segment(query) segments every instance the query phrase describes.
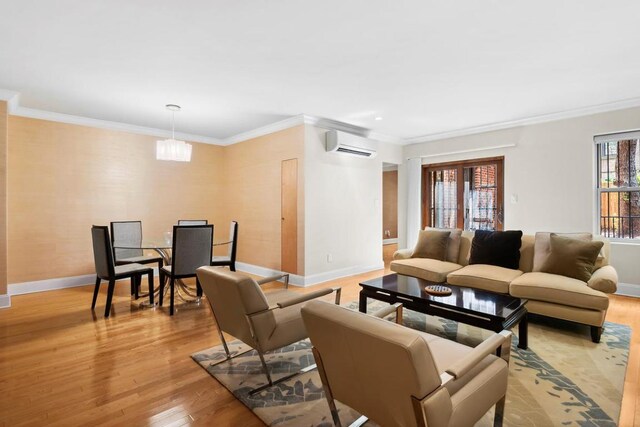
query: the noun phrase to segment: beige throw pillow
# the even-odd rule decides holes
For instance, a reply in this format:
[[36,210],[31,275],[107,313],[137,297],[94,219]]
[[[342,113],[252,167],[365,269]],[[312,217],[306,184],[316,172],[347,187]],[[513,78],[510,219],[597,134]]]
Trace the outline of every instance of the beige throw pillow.
[[542,267],[542,272],[560,275],[577,279],[586,282],[591,278],[598,255],[604,243],[601,241],[586,241],[573,238],[563,237],[552,233],[550,236],[550,244],[551,250],[549,255]]
[[447,255],[447,249],[450,233],[449,231],[431,230],[421,230],[419,233],[418,240],[411,258],[429,258],[444,261]]
[[[541,272],[544,264],[548,258],[551,249],[550,246],[550,238],[551,232],[537,232],[535,235],[534,250],[533,265],[532,272]],[[559,236],[581,240],[586,241],[592,241],[592,234],[587,232],[582,233],[553,233]]]
[[448,244],[447,249],[447,254],[445,258],[445,261],[454,263],[458,263],[459,256],[462,231],[461,229],[444,229],[428,227],[424,230],[446,231],[450,232]]

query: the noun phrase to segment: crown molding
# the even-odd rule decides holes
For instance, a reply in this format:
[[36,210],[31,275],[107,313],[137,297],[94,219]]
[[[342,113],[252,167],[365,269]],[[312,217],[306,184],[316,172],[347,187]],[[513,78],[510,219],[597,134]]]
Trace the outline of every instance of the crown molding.
[[219,141],[219,145],[230,145],[256,138],[276,132],[294,127],[305,123],[304,116],[303,114],[299,114],[286,119],[282,120],[244,132],[237,134]]
[[403,138],[393,136],[373,131],[369,129],[354,125],[348,123],[326,118],[308,115],[304,115],[304,123],[325,129],[341,131],[378,141],[401,145],[405,145],[405,142]]
[[[24,107],[18,106],[11,110],[12,115],[31,118],[98,128],[112,130],[120,131],[166,138],[171,138],[172,134],[170,130],[160,129],[140,126],[123,123],[90,118]],[[220,140],[205,136],[176,132],[174,137],[186,141],[216,145],[220,145]]]
[[445,132],[431,134],[405,139],[405,144],[416,144],[487,132],[543,123],[614,111],[630,108],[640,107],[640,98],[631,98],[625,100],[568,110],[509,121],[495,123]]

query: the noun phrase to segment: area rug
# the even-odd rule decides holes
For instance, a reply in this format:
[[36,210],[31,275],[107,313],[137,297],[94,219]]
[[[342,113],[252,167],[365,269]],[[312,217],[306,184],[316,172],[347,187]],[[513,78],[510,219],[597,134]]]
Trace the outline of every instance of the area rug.
[[[529,322],[529,350],[517,349],[518,337],[513,338],[504,426],[615,426],[619,417],[631,332],[628,326],[607,322],[599,345],[591,342],[588,330],[583,326],[547,319],[538,319]],[[240,356],[226,362],[223,347],[219,346],[193,354],[192,358],[231,392],[269,426],[333,426],[317,369],[300,375],[251,396],[248,391],[267,383],[257,353],[239,341],[232,341],[229,345],[231,352]],[[452,321],[404,309],[404,322],[406,326],[474,346],[492,333]],[[286,376],[314,363],[309,340],[304,340],[266,355],[274,379]],[[358,418],[359,414],[340,403],[338,407],[342,424],[347,425]],[[493,421],[492,409],[476,426],[491,426]],[[369,312],[382,306],[380,302],[369,303]],[[356,310],[357,304],[351,303],[348,307]]]

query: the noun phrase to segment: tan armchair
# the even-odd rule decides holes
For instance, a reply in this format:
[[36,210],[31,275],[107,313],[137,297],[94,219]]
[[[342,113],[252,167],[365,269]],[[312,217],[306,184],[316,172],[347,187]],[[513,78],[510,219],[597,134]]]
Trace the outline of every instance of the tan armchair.
[[[273,381],[263,355],[266,352],[283,347],[304,339],[308,336],[300,314],[301,309],[307,301],[335,292],[335,305],[340,303],[341,288],[327,288],[304,294],[288,291],[288,273],[267,278],[257,281],[246,275],[217,267],[205,266],[197,269],[197,277],[211,307],[218,329],[219,335],[228,359],[232,358],[222,332],[230,334],[256,350],[260,358],[268,384],[251,392],[257,392],[294,376],[295,374]],[[275,281],[285,278],[284,289],[264,293],[259,285]],[[302,372],[314,369],[315,365],[305,368]]]
[[507,388],[508,362],[510,352],[511,332],[505,331],[493,335],[475,348],[470,347],[357,312],[315,300],[302,307],[302,316],[313,346],[314,355],[335,425],[341,425],[334,399],[344,403],[382,426],[405,426],[454,427],[473,426],[492,406],[496,405],[495,425],[501,425]]

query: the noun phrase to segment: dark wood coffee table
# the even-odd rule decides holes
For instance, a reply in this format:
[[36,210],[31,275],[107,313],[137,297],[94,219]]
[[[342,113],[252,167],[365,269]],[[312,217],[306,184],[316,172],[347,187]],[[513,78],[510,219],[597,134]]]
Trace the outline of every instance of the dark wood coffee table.
[[526,304],[527,300],[506,295],[459,286],[443,284],[452,289],[452,294],[447,296],[435,296],[426,292],[425,287],[436,283],[417,278],[396,274],[392,274],[360,283],[361,288],[359,300],[359,310],[366,314],[367,304],[367,297],[392,304],[400,302],[406,308],[429,315],[435,315],[448,319],[496,332],[519,325],[519,348],[526,349],[528,345],[528,328]]

